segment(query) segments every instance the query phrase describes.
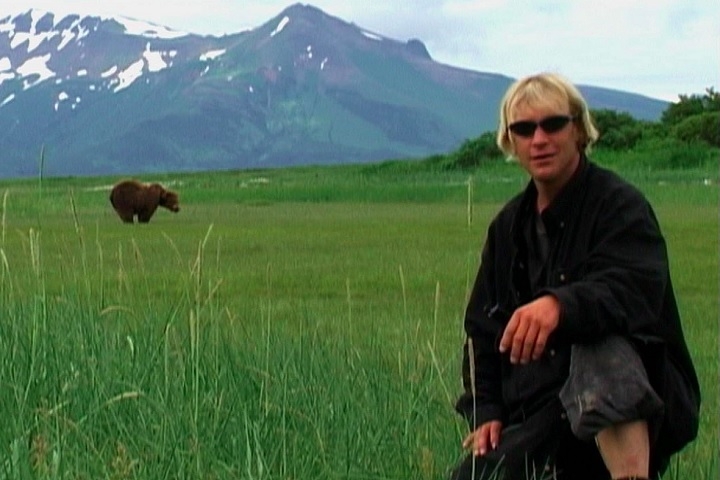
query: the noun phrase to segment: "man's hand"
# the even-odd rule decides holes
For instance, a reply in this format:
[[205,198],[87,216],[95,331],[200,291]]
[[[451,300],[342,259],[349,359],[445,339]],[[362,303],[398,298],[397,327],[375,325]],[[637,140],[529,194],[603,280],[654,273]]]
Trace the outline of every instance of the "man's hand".
[[502,423],[498,420],[494,420],[485,423],[469,434],[464,440],[462,444],[463,448],[472,450],[474,456],[484,456],[490,448],[495,450],[500,440],[500,433],[502,429]]
[[553,295],[545,295],[515,310],[506,327],[500,342],[499,351],[504,354],[510,348],[510,361],[514,364],[518,363],[525,364],[531,360],[536,360],[540,358],[545,348],[549,336],[558,326],[560,314],[560,303]]

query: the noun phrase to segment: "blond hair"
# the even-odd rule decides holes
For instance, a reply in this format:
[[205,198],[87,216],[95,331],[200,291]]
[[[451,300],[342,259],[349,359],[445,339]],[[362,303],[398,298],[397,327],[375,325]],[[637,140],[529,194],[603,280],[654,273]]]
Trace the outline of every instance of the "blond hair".
[[513,117],[516,107],[520,104],[528,105],[534,108],[545,107],[564,109],[569,106],[571,116],[575,117],[575,124],[579,131],[578,148],[579,152],[589,152],[592,144],[597,140],[599,133],[593,122],[587,104],[582,95],[576,87],[566,79],[556,73],[541,73],[517,80],[507,90],[502,100],[499,113],[500,119],[496,139],[498,147],[508,156],[514,156],[514,150],[508,127],[515,119]]

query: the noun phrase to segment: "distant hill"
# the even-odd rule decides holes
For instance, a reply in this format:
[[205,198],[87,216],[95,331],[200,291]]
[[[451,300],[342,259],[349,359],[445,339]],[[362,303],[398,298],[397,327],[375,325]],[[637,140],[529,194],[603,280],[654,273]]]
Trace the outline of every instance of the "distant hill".
[[[378,161],[383,159],[421,157],[454,150],[464,141],[496,127],[498,101],[513,79],[504,75],[466,70],[435,62],[419,38],[401,42],[333,17],[314,7],[296,3],[255,29],[221,37],[195,35],[128,19],[53,15],[35,10],[0,19],[0,178],[37,175],[40,147],[45,145],[45,176],[151,173],[169,171],[193,171]],[[590,86],[580,86],[592,108],[606,108],[626,112],[637,118],[657,120],[668,103],[634,94]]]

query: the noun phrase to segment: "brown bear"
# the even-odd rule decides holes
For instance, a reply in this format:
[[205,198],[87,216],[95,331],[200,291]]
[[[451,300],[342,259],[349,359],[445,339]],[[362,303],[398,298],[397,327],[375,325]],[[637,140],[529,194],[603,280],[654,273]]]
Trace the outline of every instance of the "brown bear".
[[110,194],[110,202],[122,221],[126,223],[133,223],[136,215],[139,223],[148,223],[159,205],[173,212],[179,212],[179,201],[177,193],[167,190],[157,183],[147,184],[133,179],[119,182],[113,188]]

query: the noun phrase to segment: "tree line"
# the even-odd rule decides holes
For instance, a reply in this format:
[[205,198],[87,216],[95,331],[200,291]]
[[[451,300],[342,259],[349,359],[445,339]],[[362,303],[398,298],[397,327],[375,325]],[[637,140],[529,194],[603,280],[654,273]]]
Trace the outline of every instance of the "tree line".
[[[670,104],[663,112],[659,121],[639,120],[626,113],[607,109],[591,109],[592,116],[601,136],[593,148],[600,151],[622,152],[638,149],[661,150],[688,148],[706,150],[720,148],[720,93],[709,87],[704,94],[680,95],[678,101]],[[495,143],[496,132],[490,130],[476,138],[465,141],[458,150],[445,156],[440,156],[429,159],[433,163],[441,163],[444,169],[468,169],[476,167],[486,161],[502,159],[503,155]],[[691,166],[682,164],[675,167]]]

